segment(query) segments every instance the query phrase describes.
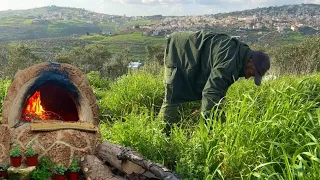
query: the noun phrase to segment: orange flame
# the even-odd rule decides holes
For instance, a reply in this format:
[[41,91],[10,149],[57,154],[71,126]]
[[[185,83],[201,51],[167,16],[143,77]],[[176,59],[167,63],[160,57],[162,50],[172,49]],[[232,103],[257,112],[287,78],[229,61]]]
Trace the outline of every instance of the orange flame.
[[[29,99],[26,107],[24,111],[25,114],[34,115],[42,119],[46,119],[45,115],[45,111],[41,104],[40,93],[40,91],[36,91]],[[26,120],[30,120],[30,118],[26,118]]]

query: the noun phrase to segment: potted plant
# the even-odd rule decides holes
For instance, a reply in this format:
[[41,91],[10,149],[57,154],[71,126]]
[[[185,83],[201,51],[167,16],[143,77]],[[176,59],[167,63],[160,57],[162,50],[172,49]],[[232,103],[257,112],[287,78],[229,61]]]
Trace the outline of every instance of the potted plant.
[[67,170],[67,169],[64,164],[57,164],[56,166],[55,164],[54,171],[55,180],[65,180],[66,178],[65,173]]
[[18,145],[14,145],[16,146],[14,147],[13,148],[9,150],[10,158],[10,160],[11,166],[15,167],[19,167],[21,164],[22,158],[20,149]]
[[69,167],[70,172],[69,175],[69,180],[79,180],[80,169],[79,162],[80,164],[80,159],[74,158],[76,159],[73,159]]
[[37,153],[32,149],[33,141],[28,145],[28,146],[26,150],[25,157],[26,155],[26,163],[28,167],[31,166],[37,166],[38,164],[38,153]]
[[9,169],[10,165],[8,164],[4,164],[4,165],[0,167],[0,177],[3,177],[4,179],[8,179],[8,174],[7,170]]

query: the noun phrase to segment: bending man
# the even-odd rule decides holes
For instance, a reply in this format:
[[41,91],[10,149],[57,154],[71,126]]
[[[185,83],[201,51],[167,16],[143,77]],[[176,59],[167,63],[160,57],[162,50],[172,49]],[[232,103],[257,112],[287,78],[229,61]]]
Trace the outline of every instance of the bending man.
[[261,85],[262,76],[270,69],[270,61],[268,55],[260,51],[252,51],[247,44],[241,42],[237,39],[224,34],[210,33],[206,33],[202,31],[197,32],[185,32],[173,33],[167,40],[167,44],[165,52],[165,74],[164,78],[165,90],[165,97],[160,111],[159,116],[165,119],[170,124],[178,122],[177,112],[179,104],[194,101],[201,100],[201,113],[207,118],[211,111],[224,97],[229,87],[237,80],[241,77],[249,78],[254,76],[254,81],[256,85]]

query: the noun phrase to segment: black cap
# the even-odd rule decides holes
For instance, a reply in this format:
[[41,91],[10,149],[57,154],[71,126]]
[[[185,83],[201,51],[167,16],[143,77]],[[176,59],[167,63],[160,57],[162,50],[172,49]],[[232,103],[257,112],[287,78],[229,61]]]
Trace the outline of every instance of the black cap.
[[253,51],[252,57],[253,63],[256,69],[255,78],[254,77],[255,84],[259,86],[261,84],[262,78],[265,74],[270,68],[270,60],[269,56],[265,53],[260,51]]

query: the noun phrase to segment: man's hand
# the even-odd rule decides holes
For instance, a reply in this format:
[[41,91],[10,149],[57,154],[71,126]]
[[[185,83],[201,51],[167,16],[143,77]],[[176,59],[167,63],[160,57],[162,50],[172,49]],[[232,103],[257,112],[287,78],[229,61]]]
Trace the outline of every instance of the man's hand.
[[192,115],[196,115],[200,113],[201,112],[200,109],[195,110],[192,114]]

